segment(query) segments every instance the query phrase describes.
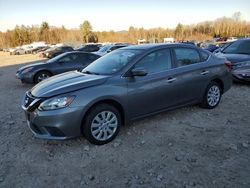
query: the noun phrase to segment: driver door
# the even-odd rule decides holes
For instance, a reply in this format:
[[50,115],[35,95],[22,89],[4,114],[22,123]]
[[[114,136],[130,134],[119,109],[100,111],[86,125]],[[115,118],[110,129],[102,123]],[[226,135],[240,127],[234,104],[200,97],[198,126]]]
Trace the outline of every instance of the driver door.
[[139,62],[135,64],[134,68],[140,68],[144,69],[149,73],[145,76],[136,76],[127,78],[128,90],[128,103],[130,118],[134,119],[141,116],[159,111],[172,106],[174,103],[176,94],[175,89],[175,83],[174,76],[171,70],[173,66],[171,56],[170,49],[162,49],[150,53],[142,58]]
[[69,71],[78,70],[82,69],[82,65],[78,58],[79,54],[69,54],[61,58],[57,61],[56,74],[58,74]]

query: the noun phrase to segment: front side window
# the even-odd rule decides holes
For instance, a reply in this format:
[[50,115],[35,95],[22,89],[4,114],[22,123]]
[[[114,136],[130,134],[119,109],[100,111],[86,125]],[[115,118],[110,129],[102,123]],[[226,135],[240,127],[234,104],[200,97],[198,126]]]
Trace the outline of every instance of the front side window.
[[72,62],[76,60],[78,56],[77,54],[71,54],[67,55],[63,57],[59,60],[59,62],[68,63]]
[[171,63],[171,59],[170,50],[169,49],[165,49],[163,50],[159,50],[151,53],[147,55],[135,65],[135,68],[145,68],[149,75],[150,74],[160,72],[171,69],[172,65]]
[[183,66],[192,64],[200,62],[200,57],[198,51],[194,49],[188,48],[177,48],[175,49],[174,49],[176,57],[176,59],[178,63],[179,66]]
[[237,41],[233,43],[224,49],[222,52],[228,54],[250,54],[250,41]]

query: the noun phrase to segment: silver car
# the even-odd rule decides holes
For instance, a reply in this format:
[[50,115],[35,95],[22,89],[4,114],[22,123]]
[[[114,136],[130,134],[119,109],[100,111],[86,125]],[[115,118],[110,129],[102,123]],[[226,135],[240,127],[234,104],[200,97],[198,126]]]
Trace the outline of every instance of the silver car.
[[94,144],[105,144],[114,139],[117,135],[121,126],[127,124],[136,119],[161,112],[192,104],[199,104],[203,107],[210,109],[214,108],[219,104],[222,94],[229,90],[232,84],[231,67],[230,62],[219,58],[208,52],[194,46],[182,44],[160,44],[156,45],[145,45],[125,47],[112,52],[98,59],[81,71],[74,71],[54,76],[38,84],[26,93],[22,101],[22,106],[25,112],[29,127],[36,137],[47,139],[66,139],[84,135],[87,140]]

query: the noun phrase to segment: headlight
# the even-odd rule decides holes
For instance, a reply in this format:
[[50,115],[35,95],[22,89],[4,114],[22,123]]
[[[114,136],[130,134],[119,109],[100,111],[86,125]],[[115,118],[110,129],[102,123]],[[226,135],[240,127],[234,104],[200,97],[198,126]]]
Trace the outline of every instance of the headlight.
[[53,110],[63,108],[69,106],[72,102],[74,100],[75,96],[60,96],[56,97],[49,99],[46,100],[39,105],[38,110],[44,111],[49,110]]
[[31,67],[27,68],[20,72],[22,73],[26,73],[32,70],[33,68],[34,67]]

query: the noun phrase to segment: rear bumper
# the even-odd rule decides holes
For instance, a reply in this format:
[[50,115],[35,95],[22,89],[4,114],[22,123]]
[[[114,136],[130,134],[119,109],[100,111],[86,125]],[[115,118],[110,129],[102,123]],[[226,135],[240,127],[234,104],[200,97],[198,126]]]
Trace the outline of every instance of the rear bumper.
[[227,92],[230,88],[231,88],[232,84],[233,81],[231,72],[228,72],[226,76],[224,78],[223,80],[222,78],[224,87],[223,93]]

